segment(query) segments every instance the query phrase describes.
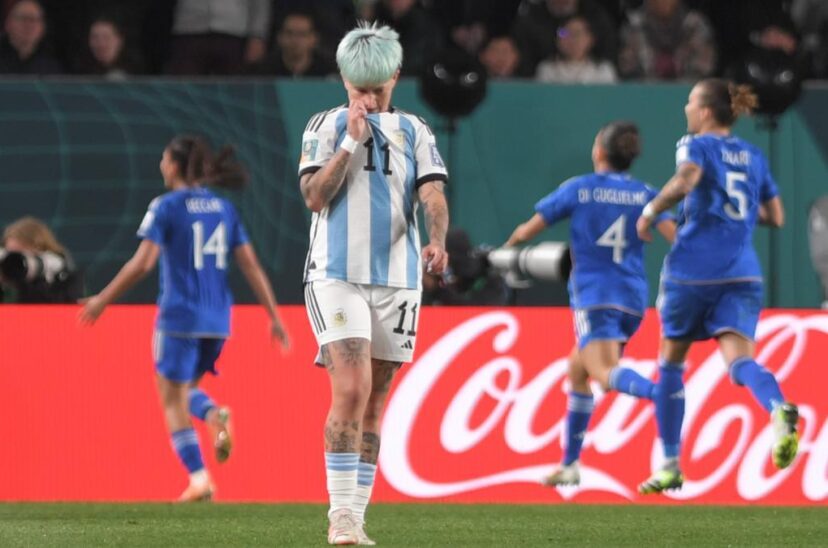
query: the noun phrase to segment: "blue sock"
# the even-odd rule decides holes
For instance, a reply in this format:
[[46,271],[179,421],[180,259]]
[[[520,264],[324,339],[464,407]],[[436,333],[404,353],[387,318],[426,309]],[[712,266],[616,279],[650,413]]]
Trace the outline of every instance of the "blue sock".
[[216,405],[207,394],[200,389],[195,387],[190,389],[189,394],[189,410],[191,415],[201,420],[205,420],[208,412],[212,409],[216,407]]
[[594,406],[593,396],[570,391],[568,401],[567,426],[567,443],[564,455],[564,465],[568,465],[579,459],[581,450],[588,425]]
[[730,375],[733,382],[738,385],[748,387],[758,402],[769,412],[776,406],[785,401],[778,383],[774,376],[761,365],[748,356],[735,360],[730,367]]
[[171,433],[173,446],[179,457],[187,469],[191,474],[204,468],[202,457],[196,434],[193,428],[188,428]]
[[653,398],[654,383],[634,371],[630,369],[618,366],[613,368],[610,373],[609,380],[610,388],[635,397],[649,399]]
[[655,413],[659,434],[662,441],[665,457],[669,459],[678,457],[680,450],[680,440],[682,424],[685,408],[683,373],[683,364],[661,362],[659,380],[653,391],[653,399],[655,403]]

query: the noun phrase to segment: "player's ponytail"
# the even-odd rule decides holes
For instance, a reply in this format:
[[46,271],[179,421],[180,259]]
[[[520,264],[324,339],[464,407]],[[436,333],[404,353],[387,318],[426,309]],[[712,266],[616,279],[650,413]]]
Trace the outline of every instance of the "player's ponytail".
[[627,171],[641,152],[641,145],[639,131],[637,125],[632,122],[624,121],[615,121],[602,128],[600,135],[600,144],[607,154],[607,160],[615,171]]
[[744,115],[750,115],[759,105],[758,97],[749,85],[738,85],[730,82],[729,87],[729,91],[731,102],[731,109],[735,119]]
[[738,117],[750,114],[759,104],[758,98],[749,85],[741,85],[722,79],[711,78],[699,82],[703,91],[701,104],[711,109],[714,119],[720,124],[727,127],[734,125]]
[[239,189],[244,187],[249,179],[246,169],[235,157],[235,149],[231,146],[225,146],[215,155],[210,145],[204,138],[192,135],[180,135],[175,137],[167,147],[172,159],[178,166],[182,177],[188,185],[206,185],[232,189]]

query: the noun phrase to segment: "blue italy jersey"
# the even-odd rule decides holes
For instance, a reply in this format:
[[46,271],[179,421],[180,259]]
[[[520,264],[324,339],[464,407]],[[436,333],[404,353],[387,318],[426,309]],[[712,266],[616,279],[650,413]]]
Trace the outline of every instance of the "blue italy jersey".
[[201,337],[225,337],[229,335],[230,313],[232,298],[227,279],[228,255],[238,246],[248,242],[248,237],[232,204],[202,187],[169,192],[152,201],[137,233],[139,238],[151,240],[161,247],[157,328],[167,334]]
[[[574,309],[614,308],[633,314],[642,315],[647,305],[647,284],[643,260],[643,243],[637,236],[635,224],[643,208],[657,193],[654,189],[624,173],[596,173],[570,179],[536,204],[535,209],[549,225],[567,217],[571,218],[570,226],[573,267],[569,282],[570,304]],[[665,212],[655,222],[660,222],[670,217]]]
[[766,159],[756,147],[736,137],[705,134],[700,136],[686,136],[677,143],[677,166],[689,161],[697,165],[703,170],[702,178],[696,187],[679,205],[677,238],[665,261],[663,274],[666,279],[677,282],[721,282],[762,281],[759,262],[752,241],[760,204],[777,196],[778,189],[770,173]]

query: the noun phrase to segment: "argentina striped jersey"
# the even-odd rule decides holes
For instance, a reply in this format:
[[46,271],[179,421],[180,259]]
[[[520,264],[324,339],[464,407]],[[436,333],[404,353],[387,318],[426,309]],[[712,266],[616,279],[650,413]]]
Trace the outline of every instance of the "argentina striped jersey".
[[[369,134],[353,154],[341,188],[328,205],[318,213],[313,213],[310,231],[310,245],[305,265],[305,282],[323,279],[337,279],[353,283],[414,289],[421,288],[420,243],[417,216],[419,186],[430,181],[447,179],[446,169],[437,148],[435,138],[425,121],[417,116],[392,108],[387,112],[367,115]],[[312,116],[304,132],[299,170],[300,176],[317,171],[328,162],[338,149],[347,132],[347,104]]]

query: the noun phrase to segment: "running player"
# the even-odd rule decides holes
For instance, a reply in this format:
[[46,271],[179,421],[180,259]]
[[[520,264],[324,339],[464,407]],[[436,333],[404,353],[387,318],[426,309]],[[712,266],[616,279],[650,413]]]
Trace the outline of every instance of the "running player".
[[215,363],[229,334],[232,298],[227,281],[228,252],[232,252],[242,272],[270,318],[270,334],[286,348],[290,342],[280,319],[273,291],[233,206],[204,187],[210,185],[239,189],[246,183],[247,175],[241,165],[237,163],[230,148],[225,148],[215,158],[202,138],[184,135],[174,138],[163,152],[160,168],[168,192],[152,201],[138,231],[141,242],[135,254],[100,293],[86,299],[79,316],[82,323],[93,324],[106,307],[151,271],[161,257],[159,308],[153,340],[153,353],[156,364],[158,390],[174,448],[189,473],[190,483],[178,500],[185,502],[208,500],[213,496],[214,488],[204,464],[190,415],[205,421],[212,433],[216,459],[222,463],[229,457],[232,447],[228,407],[218,407],[197,385],[205,372],[215,373]]
[[[536,204],[534,216],[517,227],[505,245],[510,246],[529,241],[547,227],[567,217],[571,218],[571,254],[574,267],[569,280],[570,304],[573,310],[577,344],[569,358],[569,378],[572,385],[568,400],[566,445],[563,463],[543,481],[547,486],[576,485],[580,482],[579,457],[594,405],[588,378],[596,380],[604,390],[614,390],[649,400],[653,397],[653,383],[632,370],[618,366],[624,346],[638,328],[647,306],[648,292],[643,258],[644,244],[637,236],[633,222],[639,216],[644,205],[657,194],[655,190],[626,173],[641,150],[638,128],[630,122],[614,122],[599,130],[592,148],[594,173],[572,178]],[[657,219],[658,230],[671,242],[675,232],[675,223],[666,212]]]
[[[374,544],[364,532],[364,517],[374,481],[380,443],[380,419],[393,376],[403,362],[411,361],[414,349],[421,294],[421,259],[430,273],[442,274],[448,257],[444,247],[449,215],[443,188],[448,176],[431,131],[422,119],[391,106],[391,96],[399,76],[403,56],[397,33],[388,27],[363,25],[347,33],[337,48],[337,62],[348,97],[348,104],[312,116],[304,132],[299,170],[301,191],[308,208],[313,211],[305,273],[306,310],[320,349],[316,362],[327,367],[333,396],[324,431],[327,484],[330,500],[328,541],[332,544]],[[418,203],[424,207],[429,243],[421,251],[417,218]]]
[[677,143],[676,173],[653,200],[646,206],[637,222],[638,236],[648,240],[650,226],[660,213],[681,201],[677,238],[662,268],[659,305],[662,327],[660,374],[656,392],[656,418],[666,457],[664,467],[639,486],[640,493],[656,493],[681,487],[683,478],[679,465],[680,434],[684,411],[684,386],[682,376],[686,356],[693,341],[715,338],[735,384],[748,387],[758,401],[770,414],[775,435],[772,451],[773,462],[779,468],[786,468],[794,460],[798,446],[798,411],[795,405],[786,402],[773,375],[754,360],[754,337],[763,298],[762,273],[752,242],[756,221],[778,228],[784,224],[784,210],[765,157],[756,147],[731,134],[731,128],[740,115],[749,114],[759,102],[748,86],[738,86],[721,79],[706,79],[696,84],[691,91],[685,110],[689,135]]

